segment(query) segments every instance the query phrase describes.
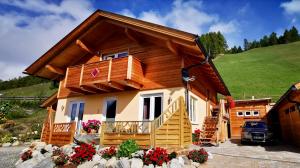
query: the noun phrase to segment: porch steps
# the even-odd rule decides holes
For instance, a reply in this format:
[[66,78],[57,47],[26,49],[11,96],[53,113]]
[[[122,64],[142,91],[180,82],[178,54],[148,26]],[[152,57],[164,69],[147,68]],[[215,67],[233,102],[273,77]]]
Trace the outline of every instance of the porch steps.
[[216,133],[218,129],[218,125],[219,117],[218,113],[219,113],[218,109],[214,109],[213,113],[213,116],[207,116],[203,124],[202,131],[200,135],[200,140],[203,146],[204,145],[216,145],[217,143]]

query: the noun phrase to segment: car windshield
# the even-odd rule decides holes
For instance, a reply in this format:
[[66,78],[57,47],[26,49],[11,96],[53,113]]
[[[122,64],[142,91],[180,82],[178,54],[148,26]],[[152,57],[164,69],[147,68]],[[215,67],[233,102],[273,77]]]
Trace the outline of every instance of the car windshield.
[[263,122],[246,122],[244,126],[246,128],[266,128],[266,124]]

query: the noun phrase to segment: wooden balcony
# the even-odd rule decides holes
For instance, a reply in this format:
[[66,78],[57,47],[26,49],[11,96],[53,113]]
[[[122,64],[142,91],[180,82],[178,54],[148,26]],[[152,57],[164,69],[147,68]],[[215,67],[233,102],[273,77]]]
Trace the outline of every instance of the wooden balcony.
[[69,67],[67,69],[65,87],[69,89],[74,92],[83,93],[95,93],[108,92],[117,90],[138,89],[142,87],[144,77],[143,72],[142,63],[137,59],[131,56],[121,58],[102,61],[92,63]]

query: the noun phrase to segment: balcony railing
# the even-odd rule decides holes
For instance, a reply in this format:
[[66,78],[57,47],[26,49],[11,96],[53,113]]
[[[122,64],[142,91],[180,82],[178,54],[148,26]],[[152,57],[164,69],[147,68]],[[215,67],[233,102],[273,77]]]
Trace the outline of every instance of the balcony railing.
[[151,129],[151,121],[104,121],[102,125],[102,131],[104,131],[104,133],[119,133],[136,134],[141,134],[150,133]]
[[67,68],[65,87],[73,91],[78,92],[108,92],[112,90],[124,90],[128,88],[141,89],[143,82],[143,76],[144,78],[142,64],[138,59],[131,56],[127,57],[109,60],[101,61],[93,63],[80,65],[76,66],[72,66]]

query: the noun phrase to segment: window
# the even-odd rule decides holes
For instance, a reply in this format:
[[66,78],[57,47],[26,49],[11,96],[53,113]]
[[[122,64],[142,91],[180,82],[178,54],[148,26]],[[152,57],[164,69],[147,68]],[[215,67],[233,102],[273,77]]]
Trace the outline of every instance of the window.
[[259,111],[253,111],[253,116],[259,116]]
[[111,54],[106,54],[102,55],[102,60],[108,60],[118,58],[122,58],[128,56],[128,52],[121,52],[117,53]]
[[239,117],[243,117],[244,115],[244,113],[242,112],[237,112],[237,116]]
[[157,93],[159,94],[147,94],[141,95],[140,108],[140,114],[139,118],[142,120],[153,120],[161,115],[163,107],[163,94]]
[[189,117],[191,121],[192,122],[196,122],[196,104],[197,100],[193,97],[190,97],[189,112]]
[[245,114],[245,116],[251,116],[251,112],[250,111],[246,111]]

